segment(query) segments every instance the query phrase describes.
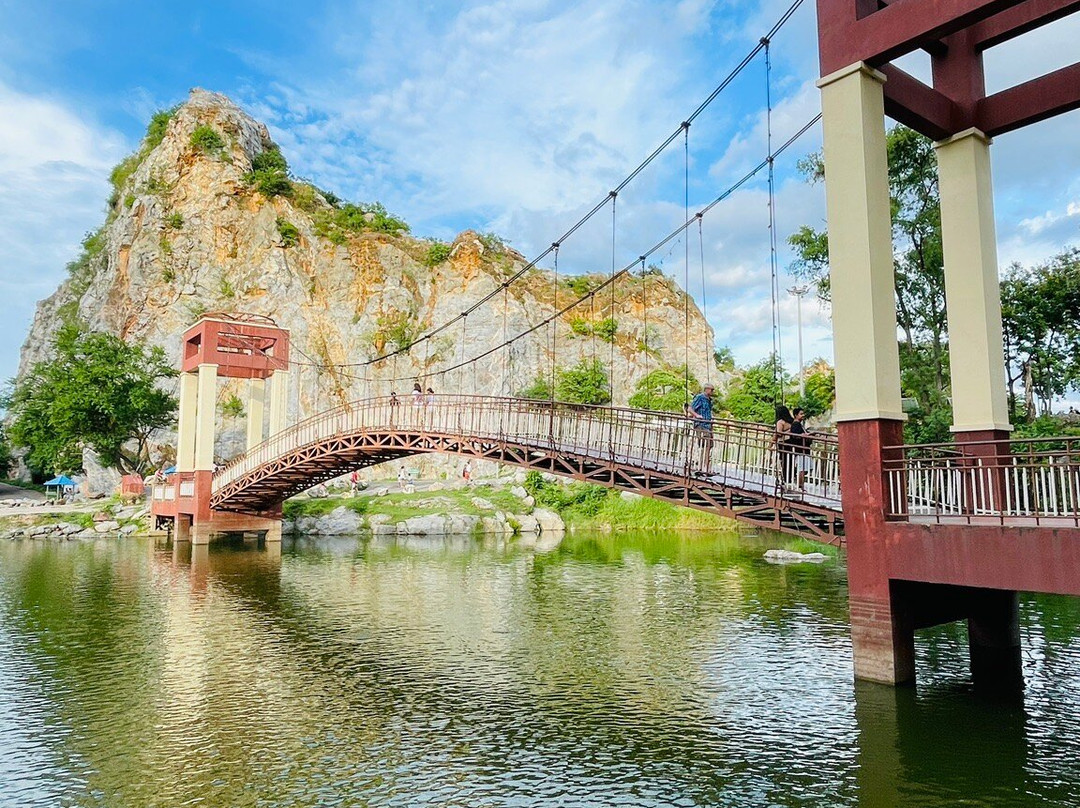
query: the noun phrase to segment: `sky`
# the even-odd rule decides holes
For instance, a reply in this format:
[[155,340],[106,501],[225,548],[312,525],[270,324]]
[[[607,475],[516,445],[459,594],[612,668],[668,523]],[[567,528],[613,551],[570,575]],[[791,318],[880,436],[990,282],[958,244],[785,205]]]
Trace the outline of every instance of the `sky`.
[[[305,3],[160,3],[0,0],[0,289],[8,305],[0,324],[0,378],[11,378],[37,302],[59,285],[83,235],[102,224],[111,167],[137,147],[151,113],[183,101],[193,86],[224,93],[269,126],[295,173],[352,201],[380,201],[419,235],[448,239],[465,229],[496,232],[530,259],[544,250],[670,135],[749,52],[793,0],[480,0],[457,2],[310,0]],[[765,59],[761,55],[693,122],[684,147],[681,136],[616,201],[614,252],[610,209],[562,244],[560,271],[608,271],[625,266],[682,223],[686,195],[692,213],[718,196],[767,155]],[[768,191],[764,172],[722,202],[696,227],[649,259],[689,288],[715,328],[717,345],[729,345],[740,365],[757,361],[773,349]],[[1080,112],[997,138],[992,149],[1000,265],[1036,263],[1080,241]],[[821,147],[817,126],[776,161],[775,196],[780,345],[788,368],[796,367],[796,308],[786,238],[802,224],[824,227],[824,189],[803,182],[796,160]],[[814,1],[807,0],[770,44],[773,145],[785,141],[819,110]],[[1080,13],[986,53],[988,91],[999,90],[1071,62],[1080,33]],[[802,304],[804,359],[832,356],[828,310],[810,296]],[[928,60],[916,53],[901,64],[928,79]]]

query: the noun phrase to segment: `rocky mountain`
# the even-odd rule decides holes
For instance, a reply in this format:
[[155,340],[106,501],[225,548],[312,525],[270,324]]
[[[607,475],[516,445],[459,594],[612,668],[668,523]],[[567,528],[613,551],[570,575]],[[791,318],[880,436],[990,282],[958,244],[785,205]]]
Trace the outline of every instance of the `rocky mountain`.
[[[221,95],[195,89],[183,105],[154,117],[140,150],[113,171],[114,191],[104,226],[85,241],[83,255],[69,266],[69,278],[39,306],[21,355],[20,372],[46,356],[53,334],[65,318],[76,316],[90,328],[161,346],[178,364],[180,335],[206,311],[241,311],[269,316],[291,332],[297,363],[289,414],[295,419],[357,397],[410,389],[406,380],[419,377],[439,391],[514,394],[550,370],[553,353],[552,331],[547,327],[461,372],[440,372],[529,328],[604,279],[603,275],[556,278],[549,270],[533,269],[503,290],[503,282],[527,263],[524,257],[495,238],[466,230],[449,244],[415,237],[378,205],[348,205],[308,183],[287,177],[285,160],[265,127]],[[613,377],[615,403],[625,403],[646,370],[684,363],[684,333],[689,333],[691,371],[701,379],[706,376],[713,333],[691,299],[688,324],[684,320],[685,295],[671,279],[658,274],[619,280],[612,300],[609,290],[559,319],[554,339],[554,358],[559,369],[596,357]],[[460,324],[398,358],[363,367],[340,367],[373,359],[452,318],[495,289],[499,293]],[[239,448],[235,408],[226,406],[236,389],[222,383],[223,458]]]

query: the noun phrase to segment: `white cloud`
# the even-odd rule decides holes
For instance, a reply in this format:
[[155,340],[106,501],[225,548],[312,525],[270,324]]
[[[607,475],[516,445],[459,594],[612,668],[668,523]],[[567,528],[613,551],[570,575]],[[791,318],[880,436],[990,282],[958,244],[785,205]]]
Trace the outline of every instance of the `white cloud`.
[[15,374],[18,348],[26,337],[36,301],[50,294],[62,280],[66,263],[76,255],[84,233],[102,224],[103,204],[108,194],[107,172],[125,151],[121,137],[81,118],[78,113],[60,101],[22,93],[0,83],[0,220],[5,223],[6,236],[0,240],[0,286],[7,308],[0,330],[0,344],[7,346],[0,358],[0,373],[5,379]]

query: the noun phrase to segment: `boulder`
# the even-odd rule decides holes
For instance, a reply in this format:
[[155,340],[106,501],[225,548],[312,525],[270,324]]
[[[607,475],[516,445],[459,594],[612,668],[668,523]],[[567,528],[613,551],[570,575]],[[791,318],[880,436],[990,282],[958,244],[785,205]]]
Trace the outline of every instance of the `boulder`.
[[827,556],[821,553],[803,553],[781,549],[771,549],[764,553],[765,560],[771,563],[783,564],[794,563],[820,563],[826,560]]
[[619,499],[628,502],[633,502],[642,499],[642,495],[629,491],[621,491],[619,494]]
[[119,531],[120,527],[119,523],[114,520],[110,520],[106,521],[98,522],[94,525],[94,529],[98,534],[102,534]]
[[488,500],[481,497],[475,496],[470,499],[472,505],[479,510],[489,511],[490,510],[495,510],[495,505]]
[[533,516],[537,521],[541,534],[562,534],[565,530],[565,524],[561,517],[558,513],[547,509],[538,508],[533,511]]
[[81,525],[73,523],[67,523],[60,526],[59,527],[60,532],[64,535],[71,536],[76,534],[82,532],[84,528]]
[[523,500],[530,496],[528,491],[524,487],[520,485],[514,485],[509,489],[510,493],[519,498]]
[[139,527],[138,525],[133,523],[129,523],[121,527],[119,531],[120,535],[130,535],[138,531]]
[[515,515],[515,517],[520,526],[519,531],[522,536],[536,536],[540,531],[540,526],[538,521],[535,516],[529,514]]

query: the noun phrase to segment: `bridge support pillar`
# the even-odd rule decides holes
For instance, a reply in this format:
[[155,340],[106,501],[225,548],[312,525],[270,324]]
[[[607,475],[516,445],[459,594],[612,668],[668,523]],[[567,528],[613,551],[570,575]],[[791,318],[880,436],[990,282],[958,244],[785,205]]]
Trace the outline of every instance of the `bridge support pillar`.
[[1009,591],[978,589],[973,596],[968,618],[970,663],[972,678],[976,689],[992,692],[1019,692],[1023,690],[1022,661],[1019,622],[1018,593]]
[[955,432],[1000,433],[1005,437],[1010,429],[1006,394],[1001,309],[990,159],[990,139],[977,129],[970,129],[936,144],[940,191],[945,285],[949,336],[951,387],[953,402]]
[[266,386],[264,378],[252,378],[249,382],[247,409],[246,450],[249,450],[263,441]]

